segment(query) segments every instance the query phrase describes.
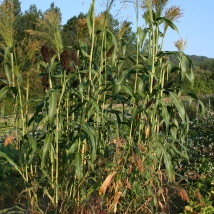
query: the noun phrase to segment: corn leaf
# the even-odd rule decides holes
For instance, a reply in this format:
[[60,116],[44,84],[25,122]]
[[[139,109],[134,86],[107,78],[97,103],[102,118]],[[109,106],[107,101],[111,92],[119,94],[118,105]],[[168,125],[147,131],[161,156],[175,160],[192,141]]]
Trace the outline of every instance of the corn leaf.
[[10,71],[10,67],[9,63],[5,61],[4,64],[4,69],[8,82],[10,86],[11,82],[11,77],[10,74],[11,76]]
[[49,133],[46,135],[46,139],[45,137],[42,153],[41,168],[43,170],[45,163],[46,159],[46,155],[50,148],[52,140],[53,140],[53,133]]
[[168,152],[167,152],[165,147],[161,143],[157,142],[158,145],[157,145],[161,150],[163,154],[164,160],[165,165],[167,173],[169,177],[170,181],[172,181],[174,176],[174,172],[173,167],[171,161],[171,159]]
[[15,170],[19,172],[19,174],[23,177],[24,181],[25,179],[24,175],[18,165],[10,158],[3,152],[0,151],[0,157],[1,157],[7,160],[7,161]]
[[69,147],[69,151],[68,149],[66,153],[68,155],[75,152],[78,147],[78,142],[79,144],[78,140],[75,140],[72,144],[70,148]]
[[81,180],[83,176],[83,171],[81,159],[81,154],[78,152],[76,152],[75,155],[75,162],[76,172],[78,180]]
[[163,104],[162,105],[161,109],[162,107],[162,116],[165,123],[166,129],[167,131],[169,127],[170,117],[169,113],[166,106]]
[[183,105],[180,99],[176,94],[177,93],[171,92],[169,92],[171,97],[172,98],[175,105],[181,118],[184,123],[185,120],[185,110]]
[[94,137],[96,132],[95,131],[93,128],[86,124],[83,124],[81,127],[84,132],[87,133],[90,139],[90,140],[92,146],[92,150],[91,157],[92,161],[94,161],[96,157],[96,148],[95,137]]
[[179,31],[175,24],[170,20],[164,17],[159,17],[155,20],[157,21],[161,20],[165,22],[174,30],[180,35]]
[[8,86],[3,87],[0,91],[0,100],[5,97],[5,96],[9,90],[11,88]]
[[146,30],[142,30],[142,28],[140,27],[137,28],[137,33],[139,37],[139,47],[141,48],[144,41],[146,37],[147,33],[147,31]]
[[120,77],[116,82],[114,86],[114,90],[112,91],[114,91],[114,95],[115,95],[120,91],[124,84],[126,80],[126,75],[127,75],[129,71],[127,70],[123,71],[123,72],[120,76]]
[[37,150],[37,143],[36,139],[30,136],[28,137],[30,144],[30,145],[32,149],[32,151],[30,155],[29,156],[30,160],[29,158],[29,164],[31,164],[35,155],[35,154]]

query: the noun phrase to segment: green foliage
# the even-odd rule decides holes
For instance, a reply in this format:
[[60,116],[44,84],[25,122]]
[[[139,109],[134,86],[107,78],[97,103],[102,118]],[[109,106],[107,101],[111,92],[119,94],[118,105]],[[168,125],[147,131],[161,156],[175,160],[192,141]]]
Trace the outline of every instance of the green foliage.
[[[192,62],[182,51],[174,52],[160,51],[158,44],[164,40],[159,27],[164,23],[173,29],[178,30],[175,25],[158,11],[145,10],[146,24],[144,29],[139,27],[136,34],[132,33],[127,22],[120,28],[114,30],[115,19],[108,25],[110,7],[101,16],[95,17],[95,2],[93,0],[88,14],[81,19],[73,17],[64,27],[62,37],[59,30],[60,18],[57,8],[52,4],[51,9],[46,14],[44,19],[37,19],[36,28],[27,31],[32,34],[47,39],[47,44],[42,49],[43,61],[39,56],[35,62],[40,43],[36,41],[35,49],[31,48],[25,51],[30,54],[31,58],[20,57],[18,48],[8,49],[10,51],[3,60],[8,63],[4,71],[13,77],[12,83],[8,80],[0,91],[2,96],[7,92],[14,100],[15,123],[13,128],[16,136],[16,144],[18,160],[1,149],[0,158],[16,170],[22,178],[24,183],[22,194],[26,197],[26,208],[32,212],[45,213],[78,213],[90,210],[95,213],[103,212],[134,213],[148,213],[167,212],[167,198],[168,187],[175,182],[175,168],[182,160],[187,159],[187,154],[185,144],[189,126],[189,121],[184,104],[180,99],[186,80],[190,85],[193,80]],[[36,100],[33,94],[29,96],[25,91],[29,92],[34,85],[30,80],[30,76],[35,81],[41,78],[44,91]],[[72,35],[77,23],[79,24],[78,33],[72,41],[72,52],[70,56],[68,49],[63,49],[61,38],[68,38]],[[147,56],[141,55],[141,49],[148,36],[148,51]],[[178,60],[178,65],[174,68],[170,61],[169,55],[174,55]],[[25,108],[35,102],[35,107],[31,115]],[[52,54],[49,45],[55,48],[57,54]],[[168,84],[171,78],[175,79],[173,87]],[[129,43],[132,48],[135,44],[136,50],[126,48]],[[28,70],[26,80],[24,74],[26,67]],[[40,73],[38,78],[35,70],[35,66]],[[139,38],[134,41],[134,35]],[[124,41],[131,36],[128,42]],[[63,42],[68,45],[68,40]],[[191,96],[196,97],[192,92]]]
[[[1,190],[0,197],[0,209],[3,209],[7,207],[12,207],[15,203],[19,194],[23,189],[23,187],[24,183],[19,174],[5,159],[1,158],[0,159],[0,172],[1,170],[0,179],[0,186]],[[19,157],[17,153],[17,150],[13,147],[15,146],[2,147],[4,146],[0,145],[0,150],[6,154],[15,161],[17,162],[19,161]]]
[[183,174],[185,179],[187,182],[185,185],[189,195],[190,200],[184,210],[186,214],[197,212],[198,213],[212,213],[214,209],[213,204],[214,193],[213,178],[214,174],[213,167],[214,164],[213,159],[214,154],[213,133],[213,129],[214,121],[213,114],[209,111],[207,111],[206,115],[202,116],[195,114],[196,117],[191,119],[190,124],[190,130],[188,134],[187,149],[189,156],[189,162],[182,162],[178,169],[179,173]]

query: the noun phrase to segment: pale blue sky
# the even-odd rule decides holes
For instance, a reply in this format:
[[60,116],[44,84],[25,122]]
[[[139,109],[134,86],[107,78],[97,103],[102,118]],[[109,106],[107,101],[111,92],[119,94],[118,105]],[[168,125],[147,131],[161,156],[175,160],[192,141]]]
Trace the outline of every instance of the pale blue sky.
[[[183,39],[188,41],[188,45],[184,53],[191,55],[206,56],[214,59],[214,21],[213,17],[214,9],[214,0],[171,0],[169,5],[176,5],[181,7],[184,11],[184,16],[179,20],[181,21],[175,23],[179,30],[180,34]],[[60,8],[62,15],[62,24],[66,24],[67,20],[74,16],[79,14],[80,12],[87,13],[92,0],[24,0],[20,0],[21,6],[23,12],[29,9],[29,5],[35,4],[37,8],[43,11],[49,8],[51,3],[54,2],[56,6]],[[131,21],[135,24],[135,12],[134,8],[132,4],[130,4],[125,7],[120,3],[123,0],[115,0],[115,4],[111,12],[114,15],[121,20],[126,20]],[[169,29],[166,37],[164,49],[169,51],[176,50],[174,46],[174,42],[181,38],[176,32]],[[98,13],[105,9],[104,2],[107,0],[96,0],[96,13]],[[140,15],[139,24],[141,27],[144,23]],[[133,23],[133,29],[135,30],[135,26]]]

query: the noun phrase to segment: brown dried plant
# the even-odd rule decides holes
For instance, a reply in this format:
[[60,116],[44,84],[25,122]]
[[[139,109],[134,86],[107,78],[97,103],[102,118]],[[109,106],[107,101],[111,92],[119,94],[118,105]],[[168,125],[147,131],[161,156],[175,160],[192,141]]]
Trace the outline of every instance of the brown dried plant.
[[54,11],[48,11],[44,16],[44,18],[42,19],[37,19],[37,21],[35,24],[38,30],[27,30],[25,31],[32,35],[33,35],[42,39],[48,40],[46,41],[49,42],[52,47],[53,45],[54,50],[56,50],[57,54],[60,54],[63,49],[61,34],[60,29],[60,15]]
[[182,200],[187,202],[188,204],[190,200],[187,192],[185,189],[179,186],[174,186],[173,188],[177,191]]
[[10,134],[6,137],[4,142],[4,146],[8,146],[8,145],[12,144],[15,138],[15,134],[13,133]]
[[107,176],[105,180],[101,186],[99,190],[99,194],[104,194],[106,190],[111,184],[114,178],[117,173],[115,170],[114,172],[112,172]]

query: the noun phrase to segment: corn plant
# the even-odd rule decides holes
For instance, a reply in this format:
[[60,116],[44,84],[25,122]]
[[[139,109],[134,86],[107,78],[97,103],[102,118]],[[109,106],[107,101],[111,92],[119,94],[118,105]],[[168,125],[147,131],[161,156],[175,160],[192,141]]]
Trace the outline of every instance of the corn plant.
[[[191,60],[180,50],[176,52],[163,51],[163,40],[168,26],[179,32],[177,28],[172,21],[161,14],[165,5],[162,1],[144,1],[144,18],[146,25],[145,29],[137,27],[136,55],[126,56],[126,46],[123,40],[123,35],[128,25],[125,23],[116,37],[108,28],[108,16],[114,0],[110,1],[105,12],[101,16],[95,17],[95,0],[92,0],[86,19],[82,19],[78,25],[79,37],[78,45],[73,45],[72,50],[63,48],[60,34],[59,17],[52,12],[47,14],[42,20],[38,20],[37,25],[41,27],[41,31],[27,30],[31,35],[48,40],[41,48],[43,59],[37,62],[44,91],[31,117],[25,119],[23,109],[28,103],[36,100],[23,100],[22,83],[21,73],[23,60],[12,60],[17,72],[17,103],[19,99],[19,111],[21,115],[21,133],[17,139],[18,143],[17,149],[20,155],[20,161],[16,163],[4,153],[0,151],[0,156],[4,158],[19,172],[25,183],[25,189],[21,192],[27,196],[28,205],[26,208],[29,212],[48,213],[84,212],[85,209],[92,212],[104,211],[108,213],[153,213],[167,210],[167,193],[175,181],[174,168],[178,162],[187,157],[185,143],[189,121],[180,98],[184,93],[182,86],[186,77],[191,83],[194,79]],[[140,51],[146,38],[149,38],[148,55],[144,56]],[[172,68],[168,56],[172,54],[178,57],[179,65]],[[130,59],[134,64],[127,69],[123,69],[123,64]],[[12,87],[8,86],[1,89],[0,98]],[[170,86],[170,79],[173,75],[177,76],[174,84]],[[183,189],[176,187],[178,194],[185,193]],[[166,26],[163,34],[160,30],[162,25]],[[29,49],[37,51],[37,44]],[[84,40],[81,29],[88,37]],[[136,0],[136,10],[140,9]],[[197,98],[193,93],[188,95]]]

